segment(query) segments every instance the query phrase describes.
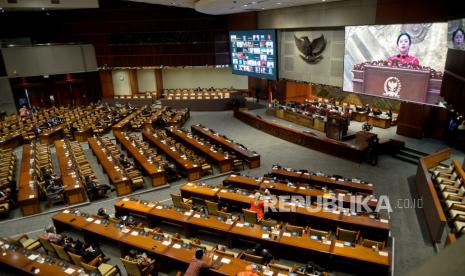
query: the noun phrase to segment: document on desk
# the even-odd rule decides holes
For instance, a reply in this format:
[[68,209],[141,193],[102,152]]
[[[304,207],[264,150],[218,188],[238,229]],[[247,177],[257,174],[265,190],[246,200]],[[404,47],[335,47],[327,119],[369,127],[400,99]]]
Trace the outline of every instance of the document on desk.
[[379,255],[384,256],[388,257],[386,256],[388,256],[388,252],[384,251],[379,251]]
[[270,235],[268,234],[262,234],[262,238],[267,239],[271,238],[270,237]]
[[226,258],[223,257],[221,260],[221,262],[225,264],[229,264],[231,261],[230,259]]
[[341,243],[336,242],[335,245],[337,247],[344,247],[344,245],[345,244]]
[[37,255],[33,254],[32,253],[29,257],[28,255],[28,259],[32,260],[33,261],[39,257],[38,253]]
[[283,236],[287,237],[291,237],[291,233],[287,232],[283,232]]
[[242,227],[245,225],[242,223],[237,223],[236,226],[238,227]]
[[64,272],[68,274],[73,274],[75,271],[75,269],[71,268],[67,268]]
[[101,224],[101,220],[95,220],[94,223],[97,224]]
[[85,220],[89,222],[91,222],[95,220],[91,217],[90,217]]
[[170,245],[170,242],[168,241],[164,241],[163,240],[162,245],[166,246]]
[[131,234],[133,236],[137,236],[140,234],[136,231],[132,231]]
[[181,248],[181,245],[179,244],[175,244],[174,243],[173,248],[177,249]]

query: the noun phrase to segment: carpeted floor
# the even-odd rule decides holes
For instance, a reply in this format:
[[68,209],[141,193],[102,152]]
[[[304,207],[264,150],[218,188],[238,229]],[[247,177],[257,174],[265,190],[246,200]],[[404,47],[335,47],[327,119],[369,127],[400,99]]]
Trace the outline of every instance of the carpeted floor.
[[[254,176],[261,176],[269,171],[272,165],[276,163],[298,169],[305,169],[350,177],[357,177],[374,183],[375,196],[388,195],[393,209],[391,235],[394,241],[394,275],[402,275],[434,255],[435,251],[429,240],[421,210],[414,208],[414,200],[416,196],[413,177],[416,171],[416,166],[393,158],[389,156],[380,156],[378,165],[374,167],[367,164],[359,164],[331,156],[290,143],[262,132],[247,125],[234,118],[231,110],[221,112],[191,112],[191,118],[184,127],[188,128],[193,124],[201,123],[223,134],[260,153],[261,157],[261,167],[253,170],[247,170],[242,173]],[[20,233],[27,233],[31,236],[38,236],[47,225],[51,224],[51,216],[67,206],[57,206],[49,209],[44,209],[41,214],[25,218],[21,217],[18,210],[13,211],[10,219],[0,221],[0,236],[8,236]],[[405,141],[409,147],[430,153],[445,147],[444,143],[431,139],[417,140],[395,135],[395,127],[385,130],[374,128],[375,132],[379,133],[381,139],[393,138]],[[156,201],[170,201],[169,193],[178,191],[180,185],[186,183],[185,179],[172,184],[168,187],[152,191],[141,191],[140,198]],[[110,212],[114,212],[113,204],[118,200],[113,192],[108,199],[83,204],[79,208],[90,213],[95,213],[101,206]],[[108,183],[107,178],[86,144],[82,143],[93,168],[101,182]],[[119,248],[104,242],[103,249],[111,259],[110,263],[116,264],[124,271],[119,259]],[[264,113],[265,109],[254,110],[266,119],[275,120],[286,125],[294,125],[288,122],[269,117]],[[210,184],[216,184],[221,183],[225,176],[204,180]],[[453,151],[453,157],[462,161],[464,157],[463,152]],[[353,123],[351,131],[355,132],[362,127]],[[18,163],[20,165],[21,149],[17,149]],[[57,175],[59,170],[56,165]]]

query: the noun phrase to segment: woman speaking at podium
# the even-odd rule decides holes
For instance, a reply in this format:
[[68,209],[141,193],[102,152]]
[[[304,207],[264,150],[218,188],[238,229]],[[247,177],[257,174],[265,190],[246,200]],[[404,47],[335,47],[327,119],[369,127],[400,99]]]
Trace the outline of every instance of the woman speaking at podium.
[[396,61],[400,63],[409,63],[417,65],[419,65],[419,61],[416,57],[409,55],[409,51],[411,44],[411,38],[409,34],[407,33],[402,33],[398,36],[397,41],[397,48],[399,52],[399,53],[388,58],[388,62],[392,62]]

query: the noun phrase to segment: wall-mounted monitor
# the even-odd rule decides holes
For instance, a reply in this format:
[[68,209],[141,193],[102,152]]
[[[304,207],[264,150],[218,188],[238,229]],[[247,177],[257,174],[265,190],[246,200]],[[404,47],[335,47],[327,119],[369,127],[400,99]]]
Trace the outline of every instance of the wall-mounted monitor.
[[461,19],[458,19],[449,21],[448,24],[448,34],[447,39],[448,43],[448,47],[454,49],[465,50],[465,18]]
[[440,93],[447,52],[447,23],[426,23],[422,24],[410,24],[359,26],[346,26],[345,32],[344,77],[343,90],[393,99],[436,105],[441,101]]
[[233,74],[245,75],[274,80],[277,80],[277,55],[276,30],[272,29],[267,30],[230,31],[229,36],[231,65]]

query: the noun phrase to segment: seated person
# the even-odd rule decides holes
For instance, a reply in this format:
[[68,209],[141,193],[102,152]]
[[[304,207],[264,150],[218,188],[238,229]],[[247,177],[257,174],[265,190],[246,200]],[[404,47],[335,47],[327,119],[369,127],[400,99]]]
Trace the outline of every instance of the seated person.
[[252,249],[250,249],[246,250],[246,253],[257,256],[259,256],[263,257],[263,259],[264,263],[268,263],[274,258],[272,254],[270,253],[268,249],[264,248],[263,247],[261,244],[256,244],[256,246]]
[[149,266],[153,263],[153,260],[149,258],[145,252],[142,253],[137,251],[137,250],[132,249],[134,250],[130,250],[128,255],[125,256],[125,259],[133,262],[137,262],[138,266],[142,268]]
[[11,207],[16,207],[17,205],[17,203],[10,187],[7,187],[0,189],[0,203],[4,203],[8,202]]
[[142,115],[147,116],[151,114],[151,110],[150,107],[145,108],[142,112]]
[[43,131],[36,125],[35,125],[30,129],[37,135],[38,135]]
[[53,199],[57,199],[63,196],[64,188],[63,186],[59,184],[55,181],[54,181],[49,185],[47,186],[46,190],[47,194],[47,198],[53,200]]
[[260,220],[264,218],[264,201],[259,197],[261,197],[260,193],[256,192],[253,199],[250,199],[250,206],[249,210],[253,211],[257,213],[257,218]]
[[53,225],[49,225],[51,226],[46,227],[44,233],[43,231],[42,237],[50,242],[58,244],[62,244],[63,240],[63,237],[59,234],[56,233],[56,229]]
[[92,179],[91,179],[89,175],[86,175],[85,178],[85,184],[88,191],[93,196],[100,197],[104,197],[107,191],[112,189],[111,188],[109,185],[105,184],[98,184]]
[[102,219],[109,219],[109,215],[106,212],[104,208],[99,208],[97,213],[97,217],[98,216]]
[[89,262],[99,256],[103,258],[105,262],[106,261],[108,261],[110,259],[104,255],[98,244],[99,243],[87,243],[82,247],[84,248],[82,254],[82,256],[85,262]]
[[133,167],[131,162],[122,154],[121,153],[119,160],[120,163],[123,167],[127,169],[128,168]]

